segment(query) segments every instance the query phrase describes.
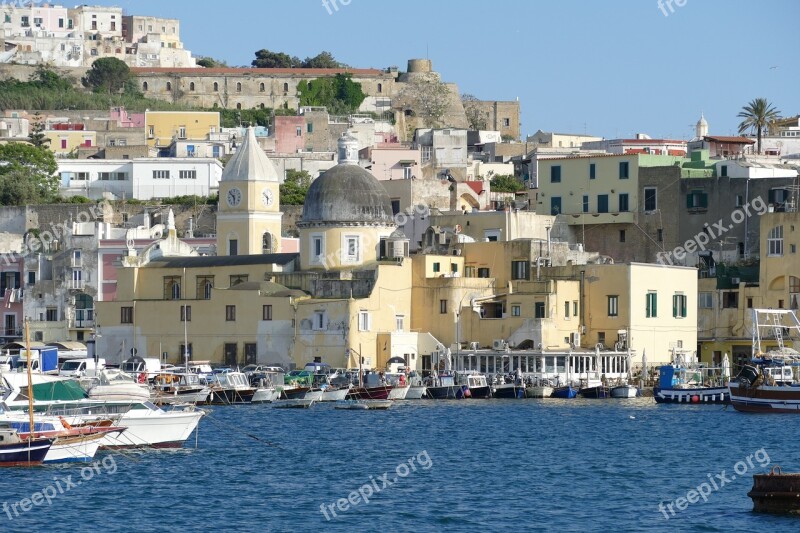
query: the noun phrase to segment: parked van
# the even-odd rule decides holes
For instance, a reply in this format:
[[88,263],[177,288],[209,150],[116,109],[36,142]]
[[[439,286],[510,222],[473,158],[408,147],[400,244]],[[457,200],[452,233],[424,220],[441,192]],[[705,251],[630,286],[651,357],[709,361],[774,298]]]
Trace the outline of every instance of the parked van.
[[61,366],[59,373],[60,376],[80,378],[86,376],[93,377],[97,375],[99,371],[105,368],[106,360],[101,358],[97,362],[92,358],[83,358],[79,359],[72,359],[64,362]]

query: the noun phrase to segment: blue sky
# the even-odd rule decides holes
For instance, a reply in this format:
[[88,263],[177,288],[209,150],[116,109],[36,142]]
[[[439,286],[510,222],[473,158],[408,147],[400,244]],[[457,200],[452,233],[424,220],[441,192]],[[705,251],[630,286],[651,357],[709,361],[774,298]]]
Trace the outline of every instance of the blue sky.
[[613,138],[643,132],[655,137],[690,138],[702,110],[713,134],[736,134],[739,109],[755,97],[767,97],[786,117],[800,113],[797,88],[800,84],[800,45],[797,41],[797,22],[800,18],[800,0],[662,0],[661,9],[657,0],[394,0],[352,0],[329,13],[320,0],[209,1],[102,0],[94,4],[123,6],[125,13],[180,18],[183,42],[196,55],[209,55],[235,65],[249,65],[258,49],[265,48],[304,58],[327,49],[339,60],[356,67],[406,67],[408,58],[429,57],[444,79],[483,99],[521,100],[523,136],[537,130],[586,133]]

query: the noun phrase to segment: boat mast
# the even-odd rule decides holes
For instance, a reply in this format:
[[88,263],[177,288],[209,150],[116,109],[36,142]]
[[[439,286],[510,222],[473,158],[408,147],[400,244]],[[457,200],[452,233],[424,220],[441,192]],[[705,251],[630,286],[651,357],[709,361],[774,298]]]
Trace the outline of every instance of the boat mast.
[[[188,338],[188,307],[184,304],[183,309],[184,340],[184,347],[183,352],[185,363],[185,371],[187,375],[189,372],[189,361]],[[186,287],[186,269],[184,266],[183,271],[183,286]]]
[[32,382],[32,369],[33,359],[30,345],[29,328],[29,318],[25,317],[25,333],[26,347],[28,362],[27,366],[28,382],[28,391],[29,417],[30,424],[29,441],[34,440],[35,436],[34,413],[33,387]]

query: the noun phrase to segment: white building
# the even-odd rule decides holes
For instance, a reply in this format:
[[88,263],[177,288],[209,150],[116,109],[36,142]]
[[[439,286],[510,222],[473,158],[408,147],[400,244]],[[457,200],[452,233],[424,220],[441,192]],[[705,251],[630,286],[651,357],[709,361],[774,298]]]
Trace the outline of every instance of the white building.
[[61,179],[60,192],[63,196],[83,196],[93,199],[132,199],[145,200],[167,198],[186,195],[209,196],[217,191],[223,168],[221,163],[215,158],[144,158],[117,160],[83,160],[67,159],[59,160],[58,172]]

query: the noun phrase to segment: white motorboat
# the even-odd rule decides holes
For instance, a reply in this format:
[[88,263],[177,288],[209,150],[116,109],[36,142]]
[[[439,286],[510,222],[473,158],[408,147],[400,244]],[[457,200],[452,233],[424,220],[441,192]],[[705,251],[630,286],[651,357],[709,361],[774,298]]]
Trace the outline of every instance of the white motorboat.
[[280,395],[280,391],[272,387],[258,387],[255,392],[252,398],[251,403],[270,403],[275,401],[279,399]]
[[553,387],[544,385],[532,385],[525,388],[525,394],[527,398],[549,398],[552,396],[554,389]]
[[257,387],[252,399],[252,403],[268,403],[273,402],[279,399],[284,386],[284,370],[280,367],[265,367],[260,370],[249,375],[251,384]]
[[87,391],[89,399],[105,401],[130,401],[135,402],[148,401],[150,398],[150,391],[146,384],[140,384],[130,375],[119,370],[113,369],[103,369]]
[[613,398],[635,398],[640,395],[638,388],[632,385],[625,384],[621,385],[615,386],[610,389],[610,396]]
[[389,393],[388,400],[405,400],[411,387],[408,385],[404,386],[398,386],[393,388]]
[[160,405],[180,403],[204,403],[207,401],[211,391],[209,387],[201,382],[200,378],[197,374],[191,373],[158,373],[153,380],[153,388],[151,394],[151,399],[156,405]]
[[327,402],[340,401],[345,400],[346,396],[349,391],[349,387],[326,387],[322,392],[322,396],[321,401]]

